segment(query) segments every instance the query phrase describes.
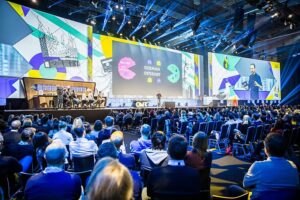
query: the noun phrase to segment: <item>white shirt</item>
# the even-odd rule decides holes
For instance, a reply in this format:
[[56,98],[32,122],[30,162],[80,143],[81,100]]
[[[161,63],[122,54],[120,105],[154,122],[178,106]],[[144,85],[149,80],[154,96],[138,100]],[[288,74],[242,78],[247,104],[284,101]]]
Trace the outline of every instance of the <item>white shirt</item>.
[[72,140],[73,142],[73,139],[72,134],[62,129],[63,130],[61,130],[54,134],[53,139],[54,140],[59,139],[61,140],[63,144],[68,145],[69,145]]
[[177,160],[169,159],[168,164],[168,165],[173,166],[185,166],[185,164],[184,160]]
[[86,157],[91,155],[95,155],[97,153],[98,149],[97,145],[96,144],[93,140],[88,140],[85,138],[77,138],[77,140],[75,141],[70,142],[69,146],[71,158],[74,157]]

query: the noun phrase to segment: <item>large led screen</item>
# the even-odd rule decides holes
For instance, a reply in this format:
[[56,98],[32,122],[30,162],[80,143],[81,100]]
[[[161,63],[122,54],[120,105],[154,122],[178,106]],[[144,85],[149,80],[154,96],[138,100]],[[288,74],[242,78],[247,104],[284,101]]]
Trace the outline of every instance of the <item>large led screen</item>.
[[173,97],[197,99],[200,94],[200,67],[203,67],[203,57],[199,55],[144,43],[106,36],[104,35],[94,34],[93,41],[93,81],[95,81],[97,89],[108,96],[117,97],[154,97],[159,92],[165,97]]
[[280,63],[276,62],[252,59],[216,53],[209,53],[208,57],[209,61],[208,63],[210,68],[211,76],[211,83],[212,95],[220,99],[233,100],[281,100],[280,81]]

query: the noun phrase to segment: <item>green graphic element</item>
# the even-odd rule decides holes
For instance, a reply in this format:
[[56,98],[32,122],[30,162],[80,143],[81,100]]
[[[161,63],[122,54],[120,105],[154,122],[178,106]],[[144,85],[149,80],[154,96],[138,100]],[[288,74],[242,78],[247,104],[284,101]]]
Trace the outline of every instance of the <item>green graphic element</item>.
[[215,53],[214,54],[216,58],[218,63],[222,66],[223,66],[223,68],[229,71],[236,71],[236,67],[235,67],[238,62],[239,62],[240,58],[241,57],[227,55]]
[[57,75],[57,69],[54,67],[47,68],[43,65],[45,64],[42,64],[39,69],[40,75],[43,77],[41,78],[51,79],[55,79],[56,75]]
[[180,71],[178,67],[174,64],[170,64],[167,68],[171,73],[167,78],[169,82],[170,81],[171,83],[175,83],[174,84],[178,82],[180,78]]

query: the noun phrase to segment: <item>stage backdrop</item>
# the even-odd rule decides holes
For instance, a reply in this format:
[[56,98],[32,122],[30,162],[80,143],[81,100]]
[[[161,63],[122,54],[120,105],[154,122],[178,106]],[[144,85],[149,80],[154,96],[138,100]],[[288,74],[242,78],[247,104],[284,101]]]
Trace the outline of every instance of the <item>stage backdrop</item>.
[[0,41],[0,83],[1,85],[0,98],[24,98],[24,93],[21,80],[21,77],[26,77],[52,79],[61,80],[84,81],[91,81],[91,68],[91,54],[92,52],[91,47],[92,27],[43,12],[10,2],[4,1],[0,1],[0,24],[1,28]]
[[163,97],[188,98],[196,99],[200,94],[200,67],[203,67],[203,57],[199,55],[166,48],[134,41],[116,38],[97,34],[93,34],[93,79],[96,83],[97,89],[110,97],[140,97],[145,96],[150,98],[155,96],[158,92],[162,93]]
[[[259,60],[252,59],[228,55],[216,53],[208,53],[208,62],[210,73],[210,91],[212,95],[220,99],[233,100],[281,100],[280,81],[280,63],[276,62]],[[249,76],[251,75],[250,68],[250,64],[254,64],[256,68],[256,74],[260,77],[262,88],[259,89],[259,99],[250,99],[250,91],[248,90],[249,82]]]

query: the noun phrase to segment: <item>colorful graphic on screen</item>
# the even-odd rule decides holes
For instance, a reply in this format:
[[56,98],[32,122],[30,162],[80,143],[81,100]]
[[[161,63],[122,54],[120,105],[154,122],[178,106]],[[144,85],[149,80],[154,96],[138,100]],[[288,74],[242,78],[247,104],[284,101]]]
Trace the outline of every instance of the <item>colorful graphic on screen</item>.
[[118,72],[121,77],[127,80],[130,80],[134,78],[136,74],[133,70],[132,72],[132,66],[133,68],[136,64],[134,60],[132,58],[128,57],[124,57],[122,58],[121,58],[118,64]]
[[177,65],[173,64],[170,65],[166,68],[172,73],[166,78],[172,83],[177,83],[180,79],[180,71]]
[[92,34],[88,25],[83,24],[56,16],[34,9],[7,1],[0,1],[0,18],[5,20],[0,20],[0,25],[5,34],[0,34],[0,77],[4,76],[17,78],[15,82],[10,81],[7,83],[11,83],[10,88],[15,87],[9,92],[5,98],[20,98],[24,97],[20,82],[21,77],[43,78],[50,79],[84,81],[88,81],[88,61],[92,56],[92,52],[90,43]]
[[233,100],[281,100],[280,81],[280,63],[268,61],[258,60],[222,54],[214,53],[209,53],[209,65],[212,76],[212,95],[216,96],[220,99]]

